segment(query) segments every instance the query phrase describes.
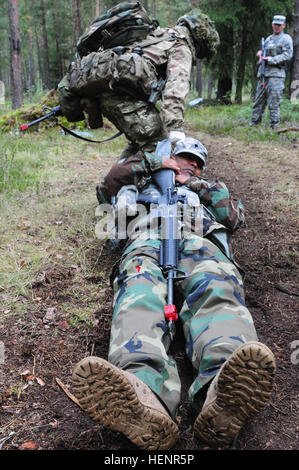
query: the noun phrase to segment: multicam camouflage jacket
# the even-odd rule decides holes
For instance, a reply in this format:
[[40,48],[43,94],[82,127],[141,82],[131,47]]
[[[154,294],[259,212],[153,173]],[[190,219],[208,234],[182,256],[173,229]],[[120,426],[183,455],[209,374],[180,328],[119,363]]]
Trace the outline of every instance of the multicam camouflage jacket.
[[[293,44],[292,39],[290,35],[283,33],[281,33],[278,35],[271,34],[265,41],[265,45],[266,55],[269,57],[265,67],[265,76],[269,77],[286,78],[286,66],[288,62],[292,59],[293,53]],[[258,77],[262,76],[261,75],[261,65],[258,71]]]
[[[201,228],[202,228],[201,235],[205,237],[210,235],[214,230],[226,228],[231,233],[240,227],[244,222],[244,208],[241,202],[231,197],[225,184],[217,180],[213,181],[199,177],[194,177],[189,178],[184,185],[186,189],[198,195],[200,201],[203,206],[208,209],[202,217]],[[97,187],[97,196],[100,203],[110,203],[124,186],[135,186],[141,194],[151,180],[152,172],[162,167],[162,158],[146,152],[140,152],[113,165],[108,174]],[[158,246],[157,237],[159,240],[159,236],[150,229],[151,212],[148,206],[146,214],[139,213],[131,224],[130,232],[127,233],[128,240],[126,253],[140,246]],[[136,234],[146,232],[148,236],[139,238]],[[193,238],[192,233],[191,235],[186,238]]]
[[166,77],[166,84],[163,93],[161,107],[161,111],[165,125],[170,130],[180,129],[184,123],[185,99],[189,91],[192,65],[196,60],[194,43],[190,31],[184,26],[175,26],[172,28],[158,28],[150,34],[147,37],[141,44],[137,42],[130,47],[141,47],[143,51],[142,57],[149,60],[156,68],[158,76]]

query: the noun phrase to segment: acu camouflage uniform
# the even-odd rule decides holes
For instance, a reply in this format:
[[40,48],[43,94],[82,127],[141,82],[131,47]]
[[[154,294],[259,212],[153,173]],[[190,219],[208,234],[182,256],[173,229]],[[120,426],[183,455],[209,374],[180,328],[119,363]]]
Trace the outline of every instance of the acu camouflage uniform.
[[[176,301],[186,340],[186,352],[194,368],[195,376],[189,391],[190,401],[197,407],[198,392],[213,378],[221,366],[240,345],[257,338],[252,318],[245,304],[242,277],[232,258],[228,258],[220,248],[212,241],[213,231],[225,227],[232,233],[244,222],[244,209],[240,202],[230,197],[227,187],[220,181],[215,182],[192,176],[185,184],[186,188],[199,196],[200,200],[209,210],[211,215],[204,215],[202,225],[202,236],[195,233],[188,237],[181,239],[179,269],[189,274],[184,280],[176,281],[175,287]],[[159,263],[159,251],[161,239],[148,231],[147,235],[142,237],[136,227],[149,227],[151,216],[148,206],[146,214],[137,214],[130,227],[127,243],[122,255],[118,270],[113,280],[114,296],[114,308],[108,361],[120,368],[133,373],[146,384],[159,397],[174,418],[180,400],[181,386],[177,367],[170,353],[170,347],[173,337],[165,322],[164,312],[167,296],[167,287]],[[151,173],[161,167],[162,162],[160,158],[147,153],[138,152],[137,154],[121,161],[114,165],[97,189],[99,202],[109,203],[123,185],[135,185],[142,194],[146,187],[144,183]]]
[[266,105],[268,106],[270,117],[270,127],[277,127],[280,122],[280,107],[286,75],[286,70],[287,64],[291,59],[293,55],[293,45],[292,38],[287,34],[281,33],[277,35],[273,34],[268,37],[265,42],[265,46],[266,56],[270,58],[265,63],[265,76],[266,86],[262,87],[261,69],[261,65],[258,70],[258,77],[259,79],[257,87],[255,101],[253,106],[251,123],[257,124],[261,121]]

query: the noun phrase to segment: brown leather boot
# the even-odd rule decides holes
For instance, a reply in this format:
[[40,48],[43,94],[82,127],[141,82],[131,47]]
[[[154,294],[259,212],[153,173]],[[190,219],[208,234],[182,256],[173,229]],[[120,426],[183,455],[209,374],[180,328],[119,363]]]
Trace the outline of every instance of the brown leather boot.
[[178,428],[154,393],[140,380],[133,374],[120,369],[101,358],[91,356],[82,360],[75,366],[72,377],[74,394],[79,401],[81,407],[96,421],[105,427],[122,433],[136,445],[142,449],[153,450],[163,450],[170,449],[175,443],[179,437]]
[[225,362],[211,383],[207,395],[205,403],[194,424],[194,430],[200,439],[207,442],[213,446],[225,447],[230,444],[248,419],[256,415],[265,405],[270,397],[274,382],[276,366],[273,354],[269,348],[260,342],[249,342],[236,349],[229,359]]

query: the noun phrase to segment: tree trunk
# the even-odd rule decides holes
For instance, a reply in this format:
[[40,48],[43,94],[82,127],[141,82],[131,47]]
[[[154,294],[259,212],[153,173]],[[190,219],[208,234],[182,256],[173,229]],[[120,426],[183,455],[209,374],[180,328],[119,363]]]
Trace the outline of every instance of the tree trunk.
[[213,92],[215,85],[215,75],[213,70],[210,70],[209,77],[208,75],[207,88],[207,99],[210,100],[215,98]]
[[39,36],[39,32],[36,25],[35,24],[34,31],[35,35],[35,39],[37,54],[38,67],[39,75],[39,81],[40,79],[43,85],[45,82],[44,71],[42,62],[41,51]]
[[95,18],[99,17],[104,11],[104,5],[103,1],[97,0],[95,0]]
[[35,68],[33,50],[33,37],[32,28],[30,28],[29,31],[29,39],[28,43],[29,53],[29,81],[28,85],[30,94],[31,94],[33,89],[36,85],[36,81]]
[[168,15],[169,19],[168,20],[168,26],[172,26],[173,24],[173,14],[170,2],[169,2],[168,6],[169,10]]
[[41,20],[42,34],[42,48],[43,64],[43,68],[44,82],[47,89],[51,89],[52,86],[50,74],[49,55],[48,40],[47,36],[46,23],[46,15],[44,3],[44,0],[41,0],[40,5]]
[[234,61],[234,56],[233,52],[234,48],[234,32],[233,25],[231,24],[218,23],[216,26],[220,37],[220,44],[216,58],[217,60],[218,85],[217,88],[217,98],[224,104],[231,104],[232,80]]
[[152,0],[152,16],[155,20],[156,18],[156,13],[157,15],[156,10],[156,0]]
[[11,58],[10,62],[11,66],[11,75],[12,97],[12,109],[14,110],[21,107],[23,104],[23,89],[22,76],[21,53],[21,41],[20,36],[19,21],[18,0],[9,0],[8,3],[9,10],[10,38],[10,50]]
[[247,58],[248,50],[248,39],[247,26],[248,20],[247,16],[245,20],[242,24],[241,40],[240,53],[238,59],[237,73],[236,80],[236,85],[235,102],[238,104],[242,104],[242,91],[245,73],[246,62]]
[[74,23],[74,32],[75,44],[77,44],[77,42],[82,33],[82,5],[81,0],[73,0],[72,3],[73,7]]
[[57,18],[56,9],[54,8],[52,12],[54,28],[56,33],[55,36],[56,60],[58,73],[58,77],[61,79],[64,75],[64,66],[63,55],[61,46],[62,42],[61,33],[61,21]]
[[221,78],[218,80],[217,99],[218,99],[224,104],[226,104],[230,105],[231,103],[232,82],[232,78],[228,76]]
[[203,96],[202,95],[203,84],[202,81],[202,72],[201,63],[199,59],[197,59],[196,62],[196,88],[198,96],[199,97]]
[[291,73],[291,84],[290,89],[291,93],[290,97],[295,103],[299,103],[299,0],[295,0],[295,5],[294,31],[293,41],[294,45],[294,53],[292,66]]

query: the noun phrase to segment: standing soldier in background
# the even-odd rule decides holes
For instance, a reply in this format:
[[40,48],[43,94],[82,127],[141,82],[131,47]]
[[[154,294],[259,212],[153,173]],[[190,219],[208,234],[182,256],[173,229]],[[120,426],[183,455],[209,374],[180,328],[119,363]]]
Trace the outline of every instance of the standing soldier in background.
[[[265,55],[263,58],[261,49],[256,53],[259,59],[258,82],[255,101],[253,106],[252,115],[250,126],[258,125],[261,121],[266,105],[268,105],[270,116],[270,127],[273,129],[279,126],[280,122],[280,107],[286,75],[286,65],[291,60],[293,53],[293,43],[291,37],[283,32],[286,25],[286,16],[275,15],[272,24],[273,34],[268,37],[265,42]],[[263,78],[261,72],[261,62],[265,60],[265,83],[263,83]]]
[[[122,157],[131,155],[140,149],[144,151],[153,151],[158,141],[168,137],[174,142],[184,137],[182,130],[184,122],[185,100],[189,91],[192,66],[198,58],[210,58],[215,54],[219,41],[218,33],[209,17],[197,9],[179,18],[175,26],[166,28],[159,27],[156,21],[150,19],[145,9],[138,3],[122,3],[111,9],[99,18],[95,19],[79,40],[77,46],[80,59],[70,65],[68,73],[58,85],[59,98],[62,111],[69,121],[78,121],[84,119],[83,111],[87,114],[90,127],[97,128],[102,126],[101,114],[115,125],[117,129],[125,134],[130,143],[123,153]],[[161,98],[161,110],[156,109],[155,102]],[[160,92],[155,93],[156,84],[160,85]],[[152,99],[153,91],[156,96]]]

